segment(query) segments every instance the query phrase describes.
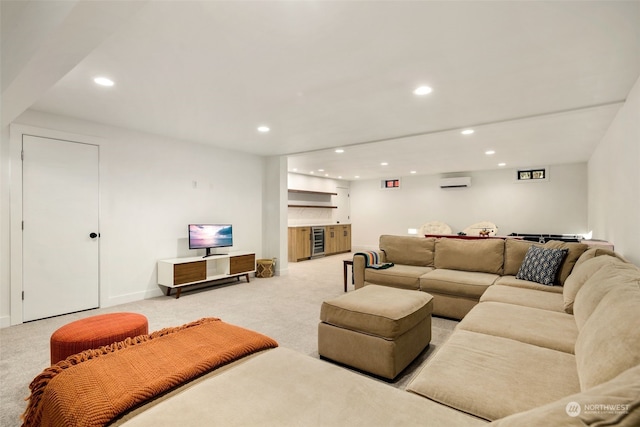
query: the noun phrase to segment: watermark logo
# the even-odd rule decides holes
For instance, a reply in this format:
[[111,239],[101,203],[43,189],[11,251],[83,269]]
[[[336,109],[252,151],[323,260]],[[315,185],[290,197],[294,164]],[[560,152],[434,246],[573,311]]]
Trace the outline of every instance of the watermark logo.
[[567,404],[565,408],[566,413],[571,417],[578,417],[581,413],[588,414],[597,414],[601,415],[606,414],[610,415],[625,414],[629,413],[629,404],[605,404],[591,403],[582,405],[572,401]]
[[566,413],[571,417],[577,417],[581,412],[581,407],[579,403],[575,402],[570,402],[566,405],[565,409]]

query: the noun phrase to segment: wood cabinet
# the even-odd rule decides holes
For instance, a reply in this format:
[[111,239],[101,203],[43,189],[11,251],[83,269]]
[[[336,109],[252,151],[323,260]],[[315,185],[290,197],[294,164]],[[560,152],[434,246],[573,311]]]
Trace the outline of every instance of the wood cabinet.
[[[295,262],[311,258],[311,236],[312,226],[302,226],[300,227],[288,227],[288,262]],[[324,226],[325,233],[324,250],[325,255],[329,255],[348,252],[351,251],[351,224],[336,224],[332,225]]]
[[351,251],[351,226],[349,225],[338,224],[336,225],[326,226],[326,234],[325,253],[326,255],[349,252]]
[[336,227],[337,229],[337,252],[351,252],[351,225],[340,225]]
[[197,261],[193,262],[188,262],[173,265],[173,285],[181,285],[189,283],[202,281],[206,279],[206,263],[202,261]]
[[230,265],[230,270],[229,274],[232,275],[243,274],[249,271],[255,271],[255,254],[248,254],[246,255],[242,255],[234,256],[230,257],[229,261]]
[[176,298],[179,298],[182,287],[206,282],[237,277],[239,281],[242,276],[246,277],[247,282],[249,282],[249,273],[255,272],[255,253],[241,252],[233,252],[228,254],[211,256],[206,258],[199,257],[179,258],[163,260],[158,261],[158,284],[167,287],[167,296],[169,296],[172,289],[177,288]]
[[305,259],[309,259],[311,255],[311,226],[306,226],[302,227],[288,227],[288,261],[295,262]]
[[337,244],[338,240],[338,227],[331,225],[333,226],[325,226],[325,245],[324,249],[325,255],[333,254],[338,252],[338,248]]

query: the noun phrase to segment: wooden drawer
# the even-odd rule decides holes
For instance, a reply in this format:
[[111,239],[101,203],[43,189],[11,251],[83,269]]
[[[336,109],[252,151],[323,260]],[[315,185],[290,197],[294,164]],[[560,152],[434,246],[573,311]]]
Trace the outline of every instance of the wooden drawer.
[[198,281],[202,281],[206,279],[206,261],[196,261],[198,262],[183,263],[174,265],[174,284],[176,285]]
[[232,256],[230,259],[230,274],[236,274],[253,271],[255,270],[255,254],[248,254],[250,255]]

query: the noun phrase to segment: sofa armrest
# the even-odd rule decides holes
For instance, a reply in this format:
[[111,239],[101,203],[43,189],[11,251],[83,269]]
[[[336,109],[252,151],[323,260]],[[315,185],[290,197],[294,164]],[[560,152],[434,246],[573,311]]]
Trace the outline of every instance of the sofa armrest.
[[[364,286],[364,282],[366,263],[366,256],[362,254],[355,253],[353,257],[353,272],[354,288],[356,289],[360,288]],[[385,257],[385,253],[382,251],[375,251],[378,255],[380,262],[386,262]]]

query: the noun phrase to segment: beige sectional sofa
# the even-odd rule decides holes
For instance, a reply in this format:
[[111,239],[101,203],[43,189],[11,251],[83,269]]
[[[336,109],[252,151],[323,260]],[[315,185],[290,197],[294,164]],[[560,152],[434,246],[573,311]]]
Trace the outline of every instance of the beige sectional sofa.
[[[380,249],[378,253],[381,262],[389,262],[394,264],[393,268],[379,270],[366,268],[366,257],[355,253],[353,260],[353,270],[354,284],[356,289],[368,284],[374,284],[414,290],[421,290],[434,296],[434,315],[458,319],[462,319],[479,301],[484,292],[492,285],[502,285],[527,288],[554,293],[562,293],[562,285],[572,270],[577,260],[587,248],[586,244],[551,241],[543,245],[521,240],[492,238],[472,240],[449,238],[434,238],[382,235],[379,241]],[[559,286],[548,286],[529,281],[516,279],[516,275],[528,249],[532,245],[558,249],[567,249],[568,253],[561,264],[554,284]]]
[[[589,249],[576,258],[566,275],[563,286],[546,286],[484,271],[479,277],[498,275],[493,284],[488,285],[448,340],[412,379],[405,390],[399,390],[341,367],[281,348],[266,351],[213,372],[206,378],[127,420],[125,426],[146,426],[173,420],[183,425],[199,425],[205,420],[213,424],[235,425],[392,426],[471,426],[490,425],[514,427],[529,426],[602,426],[615,425],[633,427],[640,425],[640,269],[605,251]],[[438,270],[428,265],[407,265],[401,271],[415,274]],[[475,298],[453,296],[465,304]],[[501,278],[509,278],[499,284],[494,283]]]
[[[360,286],[384,278],[389,286],[419,289],[441,296],[440,313],[451,317],[467,312],[450,338],[412,379],[406,390],[436,402],[501,426],[544,425],[640,425],[640,269],[611,252],[593,248],[587,250],[574,244],[558,273],[557,285],[551,286],[516,279],[512,274],[518,261],[522,263],[528,242],[506,241],[502,271],[488,261],[499,255],[498,240],[445,242],[435,241],[427,243],[410,237],[382,237],[380,246],[386,250],[382,260],[392,262],[401,260],[394,251],[402,247],[402,241],[415,246],[424,254],[431,243],[435,249],[433,265],[406,266],[399,264],[404,277],[394,283],[391,278],[398,274],[394,269],[360,271]],[[438,250],[445,248],[449,257],[462,246],[471,246],[474,259],[467,262],[462,254],[457,261],[439,258]],[[460,269],[447,268],[445,273],[429,279],[443,265]],[[463,270],[471,265],[483,270],[477,273]],[[458,301],[464,305],[460,310],[450,308]],[[409,271],[415,276],[413,283],[408,279]],[[567,244],[555,242],[547,246],[562,246]],[[450,279],[453,283],[449,289],[444,286]],[[453,276],[463,279],[455,284]]]

